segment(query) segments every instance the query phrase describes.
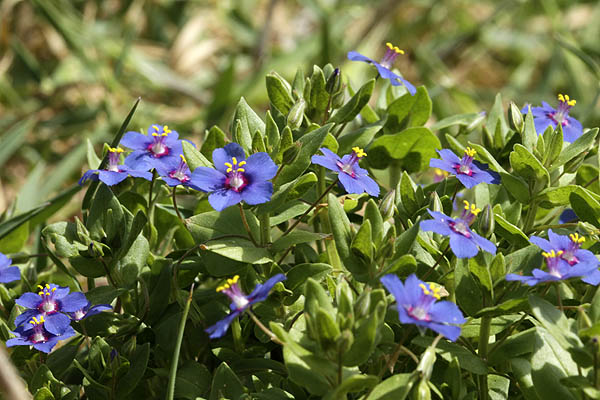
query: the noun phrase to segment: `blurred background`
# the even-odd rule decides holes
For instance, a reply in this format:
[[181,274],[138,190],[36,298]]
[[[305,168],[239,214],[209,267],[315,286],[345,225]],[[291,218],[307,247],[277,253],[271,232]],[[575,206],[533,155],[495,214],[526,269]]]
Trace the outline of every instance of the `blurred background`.
[[[443,0],[217,0],[211,1],[117,0],[1,0],[0,7],[0,211],[4,219],[31,209],[78,180],[86,166],[86,138],[100,151],[103,142],[110,140],[139,96],[142,100],[128,128],[134,130],[146,129],[151,122],[166,124],[199,145],[206,129],[215,124],[228,131],[233,109],[242,94],[260,116],[269,107],[263,76],[272,69],[291,81],[298,66],[309,72],[314,64],[339,66],[355,87],[374,75],[374,69],[363,63],[349,63],[344,56],[352,49],[378,60],[383,54],[385,42],[390,41],[407,52],[394,64],[414,85],[426,85],[433,100],[434,121],[454,114],[489,110],[498,91],[506,102],[539,104],[543,100],[556,106],[556,93],[566,93],[578,101],[571,113],[587,127],[600,126],[600,1],[547,0]],[[74,213],[80,205],[73,202],[60,213]]]

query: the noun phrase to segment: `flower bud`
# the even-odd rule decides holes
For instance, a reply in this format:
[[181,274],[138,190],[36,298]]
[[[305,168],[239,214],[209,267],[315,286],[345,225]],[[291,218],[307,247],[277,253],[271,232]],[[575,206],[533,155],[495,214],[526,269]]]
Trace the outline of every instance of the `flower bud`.
[[481,235],[487,238],[494,232],[495,226],[495,220],[491,205],[487,204],[483,211],[479,217],[479,221],[478,230]]
[[303,99],[299,99],[292,107],[289,112],[287,116],[287,125],[292,129],[298,129],[302,124],[304,117],[304,113],[306,106],[306,101]]
[[428,380],[422,379],[421,379],[416,389],[415,395],[415,399],[418,400],[430,400],[431,398],[431,390],[428,384]]
[[384,221],[393,217],[395,210],[395,199],[396,191],[391,189],[384,197],[379,207],[380,212]]
[[435,192],[432,192],[429,206],[432,211],[440,212],[444,212],[442,203],[437,192],[433,191]]
[[524,127],[524,121],[523,116],[520,109],[516,105],[514,102],[510,102],[508,112],[508,116],[509,126],[515,131],[522,134]]
[[429,380],[436,360],[435,346],[429,346],[422,355],[416,370],[420,372],[423,380]]
[[326,91],[331,95],[333,95],[340,91],[341,85],[341,78],[340,69],[336,68],[328,79],[326,83]]

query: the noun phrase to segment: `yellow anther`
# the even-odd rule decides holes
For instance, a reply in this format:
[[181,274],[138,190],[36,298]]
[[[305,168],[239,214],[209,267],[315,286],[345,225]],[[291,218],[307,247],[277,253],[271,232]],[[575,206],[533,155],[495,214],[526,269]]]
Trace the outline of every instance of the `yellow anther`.
[[246,161],[242,161],[237,165],[241,167],[242,166],[246,164]]
[[551,250],[551,252],[542,252],[542,255],[547,258],[554,258],[559,257],[565,252],[561,250],[560,250],[556,252],[554,251],[556,250]]
[[153,135],[152,136],[156,137],[160,135],[159,134],[155,132],[151,134]]
[[471,204],[467,201],[465,200],[463,201],[465,205],[464,209],[468,211],[476,216],[482,211],[481,209],[477,208],[475,204]]
[[581,236],[580,237],[578,233],[573,233],[575,234],[570,234],[569,236],[573,242],[581,244],[581,243],[585,242],[585,237]]
[[163,128],[163,136],[167,136],[168,134],[172,132],[168,127],[166,124]]
[[558,94],[558,99],[559,101],[567,103],[568,105],[572,107],[576,104],[576,100],[570,98],[568,95]]
[[50,289],[50,285],[48,284],[47,284],[44,286],[48,289]]
[[236,157],[232,157],[232,161],[235,166],[237,163],[237,158]]
[[447,177],[449,176],[449,172],[438,168],[435,168],[434,171],[435,174],[439,176]]
[[160,129],[160,127],[159,126],[154,124],[153,126],[152,124],[152,128],[156,131],[158,132]]
[[42,290],[44,289],[44,287],[40,285],[38,285],[36,286]]
[[216,288],[216,291],[219,292],[229,289],[229,288],[237,283],[239,279],[239,275],[237,275],[232,278],[228,279],[227,279],[226,283]]
[[32,317],[32,320],[29,322],[33,325],[37,325],[42,324],[45,322],[43,315],[41,317],[40,315],[39,321],[36,317]]
[[52,290],[52,292],[56,291],[56,287],[53,287],[55,288],[52,288],[51,292]]
[[37,293],[39,294],[37,295],[41,296],[45,293],[42,291],[41,291]]
[[353,147],[352,149],[358,158],[366,157],[367,155],[367,153],[362,149],[358,147]]
[[185,157],[183,156],[185,155],[180,155],[181,160],[185,163],[187,164],[187,161]]
[[469,147],[467,147],[464,151],[466,155],[470,157],[474,157],[476,154],[476,150]]
[[228,173],[233,171],[234,172],[245,172],[245,169],[240,167],[246,164],[246,161],[241,161],[238,165],[237,159],[236,157],[232,157],[232,163],[227,162],[223,164],[228,167],[226,171]]
[[113,148],[109,147],[108,150],[113,153],[120,153],[124,152],[124,150],[120,148],[116,147],[118,148]]
[[441,288],[437,287],[432,284],[429,284],[429,289],[424,283],[419,284],[425,295],[431,296],[439,300],[442,297],[440,296]]
[[390,42],[387,42],[386,45],[388,48],[388,49],[393,51],[398,54],[404,54],[404,51],[396,46],[392,45]]

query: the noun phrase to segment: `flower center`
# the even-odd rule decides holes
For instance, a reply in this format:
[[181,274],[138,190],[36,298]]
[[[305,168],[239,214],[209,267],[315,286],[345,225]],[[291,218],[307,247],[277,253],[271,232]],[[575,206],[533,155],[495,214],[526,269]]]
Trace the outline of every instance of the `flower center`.
[[349,159],[345,162],[337,161],[336,164],[340,171],[345,173],[354,178],[357,176],[354,170],[354,165],[357,164],[360,159],[367,156],[366,152],[362,149],[358,147],[352,147],[353,152],[350,155]]
[[473,158],[476,153],[476,151],[468,146],[465,150],[465,154],[461,160],[459,164],[454,164],[454,168],[457,174],[465,174],[469,176],[473,176],[473,172],[471,166]]
[[225,182],[225,186],[237,192],[241,192],[248,184],[248,180],[245,176],[245,169],[241,168],[247,163],[244,161],[238,162],[236,157],[232,157],[232,163],[226,162],[224,165],[228,167],[226,171],[227,173],[227,177]]
[[546,259],[546,261],[549,273],[550,274],[559,278],[562,278],[562,275],[560,271],[558,262],[560,257],[564,254],[564,251],[560,250],[556,252],[552,249],[550,253],[544,252],[541,253]]
[[159,158],[168,155],[170,151],[169,147],[164,143],[168,135],[172,131],[165,125],[160,133],[160,129],[157,125],[153,125],[154,132],[152,133],[153,141],[148,145],[147,149],[154,157]]
[[185,157],[182,155],[180,155],[181,159],[180,163],[177,169],[174,170],[169,173],[169,177],[175,179],[179,180],[180,182],[185,183],[189,181],[190,180],[189,169]]
[[449,226],[453,231],[462,235],[470,239],[471,235],[468,225],[463,221],[459,219],[455,222],[449,222]]
[[400,49],[396,46],[393,46],[389,41],[388,43],[386,43],[387,50],[380,63],[383,66],[388,69],[392,69],[393,64],[398,55],[403,54],[404,54],[404,51]]
[[51,313],[55,313],[57,310],[58,309],[57,304],[55,301],[48,299],[43,302],[41,307],[44,312],[51,314]]
[[576,100],[572,99],[567,95],[559,94],[558,97],[559,103],[556,112],[552,113],[547,113],[548,117],[558,124],[559,122],[563,126],[568,126],[568,119],[567,119],[569,111],[576,103]]
[[122,172],[119,168],[120,155],[124,150],[120,148],[110,148],[110,146],[108,150],[109,152],[109,162],[106,170],[108,171],[117,172]]
[[427,310],[422,307],[417,306],[415,307],[411,306],[407,308],[407,313],[412,317],[415,319],[422,321],[430,321],[430,317],[428,315]]
[[232,278],[227,280],[227,282],[221,286],[217,287],[216,290],[218,292],[222,292],[228,296],[239,311],[247,307],[249,303],[249,301],[241,290],[238,284],[239,276],[237,275]]
[[42,315],[39,320],[34,316],[30,322],[33,326],[34,333],[30,336],[29,341],[35,343],[46,342],[48,339],[44,332],[44,328],[43,325],[45,321]]
[[84,309],[81,309],[74,312],[74,318],[77,322],[78,321],[84,318],[86,314],[83,310]]

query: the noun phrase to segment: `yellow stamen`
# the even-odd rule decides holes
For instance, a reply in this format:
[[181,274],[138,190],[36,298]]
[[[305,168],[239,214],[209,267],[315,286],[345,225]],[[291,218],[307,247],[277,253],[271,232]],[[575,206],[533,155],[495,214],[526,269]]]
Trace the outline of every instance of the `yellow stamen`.
[[386,45],[388,48],[389,49],[393,51],[398,54],[404,54],[404,51],[396,46],[393,45],[389,42],[387,42]]
[[36,286],[42,290],[44,289],[44,287],[40,285],[38,285]]
[[185,155],[180,155],[182,161],[187,164],[187,161],[185,157],[183,156]]
[[432,284],[429,284],[429,288],[428,289],[426,285],[422,283],[419,285],[423,291],[424,294],[427,295],[432,296],[438,300],[442,297],[440,296],[441,288],[437,287]]
[[246,161],[242,161],[237,165],[241,167],[242,166],[246,164]]
[[567,103],[568,105],[572,107],[575,106],[576,102],[576,100],[570,98],[568,95],[558,94],[558,99],[559,101]]
[[559,257],[565,252],[561,250],[560,249],[557,253],[553,250],[552,249],[550,253],[546,252],[542,252],[542,255],[547,258],[554,258]]
[[166,124],[163,128],[163,132],[162,136],[167,136],[168,134],[172,132],[168,127]]
[[120,153],[124,152],[124,150],[120,148],[116,147],[118,148],[113,148],[109,147],[108,150],[113,153]]
[[241,161],[238,165],[237,159],[236,157],[232,157],[232,163],[227,162],[223,164],[228,167],[226,171],[228,173],[233,171],[236,172],[245,172],[245,169],[240,167],[246,164],[246,161]]
[[570,234],[569,236],[573,242],[581,244],[581,243],[585,242],[585,237],[581,236],[580,237],[578,233],[573,233],[575,234]]
[[362,149],[358,147],[353,147],[352,149],[358,158],[366,157],[367,155],[367,153]]
[[160,129],[160,127],[154,124],[153,126],[152,124],[152,128],[156,131],[159,131]]
[[227,279],[226,283],[216,288],[216,291],[219,292],[229,289],[229,288],[237,283],[239,279],[239,275],[237,275],[232,278],[228,279]]
[[439,176],[447,177],[449,176],[449,172],[444,170],[438,169],[440,168],[435,168],[434,171],[435,174]]
[[475,204],[471,204],[467,201],[465,200],[463,201],[465,205],[464,209],[468,211],[476,216],[482,211],[481,209],[477,208]]
[[33,325],[37,325],[42,324],[45,322],[43,314],[41,317],[40,315],[39,321],[36,317],[32,317],[32,320],[29,322]]
[[474,157],[476,154],[476,150],[473,149],[469,147],[467,147],[464,151],[466,155],[470,157]]

